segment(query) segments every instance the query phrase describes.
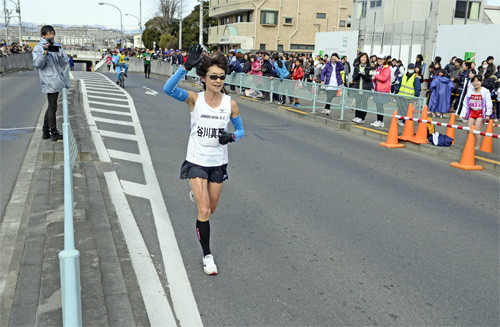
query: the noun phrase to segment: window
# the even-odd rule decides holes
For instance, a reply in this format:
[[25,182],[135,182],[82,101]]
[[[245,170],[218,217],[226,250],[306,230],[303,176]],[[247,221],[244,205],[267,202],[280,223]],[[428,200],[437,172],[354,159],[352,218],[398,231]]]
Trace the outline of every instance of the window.
[[361,1],[357,2],[357,11],[356,9],[357,15],[357,19],[364,18],[366,17],[367,2],[365,1]]
[[222,18],[220,20],[220,25],[225,25],[225,20],[226,19]]
[[248,12],[247,15],[247,22],[251,22],[252,20],[252,12]]
[[237,15],[236,18],[236,22],[244,22],[244,15]]
[[370,3],[370,8],[381,7],[382,3],[382,0],[371,0]]
[[292,25],[293,19],[292,17],[284,17],[284,23],[282,24],[288,25]]
[[316,16],[317,19],[326,19],[326,13],[317,13]]
[[291,44],[290,48],[292,49],[299,50],[314,50],[314,45],[295,44]]
[[350,28],[351,28],[351,25],[352,19],[351,15],[349,15],[347,21],[347,27]]
[[276,11],[269,11],[261,10],[261,15],[260,22],[261,24],[270,25],[276,25],[277,23],[277,18],[278,12]]
[[230,24],[230,19],[228,16],[226,19],[226,23],[225,21],[226,24]]
[[278,52],[283,52],[284,50],[284,48],[282,44],[278,44]]
[[260,51],[265,51],[266,49],[266,44],[260,44]]
[[468,11],[467,18],[468,19],[478,20],[479,18],[480,8],[481,2],[475,1],[469,1],[468,10],[467,9],[467,1],[463,0],[457,0],[456,3],[455,14],[455,18],[464,18],[465,20],[466,14],[465,16],[466,10]]
[[344,20],[340,20],[340,27],[345,27],[346,25],[346,21]]

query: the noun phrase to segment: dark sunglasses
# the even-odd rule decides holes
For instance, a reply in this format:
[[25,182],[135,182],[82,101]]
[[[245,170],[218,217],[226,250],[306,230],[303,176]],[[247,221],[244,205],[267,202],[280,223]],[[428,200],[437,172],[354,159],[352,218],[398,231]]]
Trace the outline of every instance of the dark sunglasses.
[[224,80],[226,79],[226,75],[210,75],[209,77],[210,79],[216,81],[214,80],[221,79],[219,80]]

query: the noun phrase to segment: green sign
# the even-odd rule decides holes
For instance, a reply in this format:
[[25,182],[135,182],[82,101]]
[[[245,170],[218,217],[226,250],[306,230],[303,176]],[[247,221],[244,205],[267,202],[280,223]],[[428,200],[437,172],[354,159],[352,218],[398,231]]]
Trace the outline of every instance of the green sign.
[[464,60],[466,61],[470,59],[471,62],[475,62],[476,52],[465,52]]

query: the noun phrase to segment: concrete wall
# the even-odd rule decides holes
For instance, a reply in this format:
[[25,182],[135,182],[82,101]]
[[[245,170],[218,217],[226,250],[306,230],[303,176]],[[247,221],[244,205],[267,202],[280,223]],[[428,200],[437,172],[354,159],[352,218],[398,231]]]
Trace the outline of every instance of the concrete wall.
[[34,70],[33,63],[32,64],[33,58],[31,53],[21,53],[17,54],[13,54],[6,56],[0,57],[0,72],[5,73],[13,71],[26,70]]
[[[167,62],[165,62],[154,60],[151,63],[151,73],[154,74],[165,76],[165,80],[172,75],[172,68],[174,67]],[[142,60],[135,58],[131,58],[128,62],[129,68],[129,72],[138,73],[144,73],[144,65]],[[97,72],[107,72],[107,66],[105,63],[101,66],[97,65]]]

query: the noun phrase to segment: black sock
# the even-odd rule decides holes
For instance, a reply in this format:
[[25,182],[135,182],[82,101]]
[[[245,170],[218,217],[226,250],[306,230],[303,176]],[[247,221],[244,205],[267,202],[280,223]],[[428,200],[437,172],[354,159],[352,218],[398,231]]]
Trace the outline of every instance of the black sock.
[[209,221],[203,222],[197,220],[196,225],[196,227],[198,238],[202,247],[204,256],[211,254],[210,247],[209,248],[210,230],[210,225]]

